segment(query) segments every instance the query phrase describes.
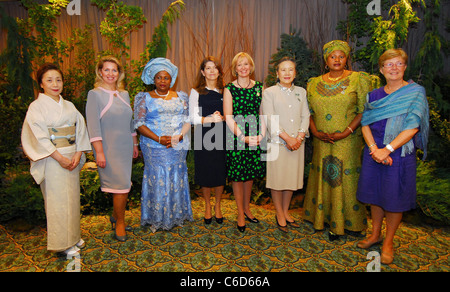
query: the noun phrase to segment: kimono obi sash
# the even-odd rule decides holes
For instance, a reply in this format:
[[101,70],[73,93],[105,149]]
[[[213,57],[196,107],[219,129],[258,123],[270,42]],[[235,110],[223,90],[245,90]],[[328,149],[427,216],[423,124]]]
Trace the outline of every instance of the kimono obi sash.
[[69,126],[71,127],[52,128],[48,128],[51,142],[55,145],[56,148],[63,148],[75,145],[76,143],[76,126]]

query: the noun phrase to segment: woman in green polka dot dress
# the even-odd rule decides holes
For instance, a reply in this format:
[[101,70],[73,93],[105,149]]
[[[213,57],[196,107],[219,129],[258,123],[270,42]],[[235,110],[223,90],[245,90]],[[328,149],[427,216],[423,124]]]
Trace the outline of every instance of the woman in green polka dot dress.
[[260,120],[263,83],[251,80],[250,76],[254,71],[254,63],[251,57],[246,53],[239,53],[234,58],[232,62],[232,73],[237,79],[225,87],[224,94],[224,113],[229,130],[227,134],[227,170],[228,178],[232,183],[233,192],[236,200],[238,214],[237,223],[239,231],[245,232],[245,220],[255,223],[260,222],[252,214],[250,208],[250,200],[253,182],[254,178],[264,178],[266,166],[265,163],[261,158],[262,152],[260,144],[265,134],[265,128],[264,123]]
[[309,175],[304,205],[304,219],[313,223],[315,230],[323,230],[326,225],[330,227],[330,240],[334,240],[345,234],[345,230],[356,232],[365,230],[367,223],[367,219],[364,205],[357,201],[356,194],[361,164],[361,153],[363,142],[360,124],[367,94],[371,89],[371,83],[370,76],[366,73],[345,70],[350,50],[348,43],[341,41],[334,41],[324,45],[324,59],[330,72],[309,80],[307,89],[308,95],[308,101],[311,113],[310,130],[314,137],[312,163]]

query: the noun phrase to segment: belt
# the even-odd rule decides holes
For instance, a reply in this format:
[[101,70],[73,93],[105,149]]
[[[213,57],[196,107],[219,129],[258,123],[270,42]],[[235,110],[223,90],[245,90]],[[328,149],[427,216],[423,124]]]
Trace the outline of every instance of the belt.
[[71,127],[53,128],[49,128],[50,139],[52,143],[57,147],[55,148],[62,148],[72,146],[76,144],[76,126],[69,126]]

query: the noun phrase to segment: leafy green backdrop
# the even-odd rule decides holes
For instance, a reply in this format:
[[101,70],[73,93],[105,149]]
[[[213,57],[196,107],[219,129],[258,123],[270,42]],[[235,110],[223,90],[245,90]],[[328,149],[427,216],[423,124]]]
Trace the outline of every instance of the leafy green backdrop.
[[[49,0],[47,4],[38,4],[32,0],[20,0],[30,15],[25,19],[15,19],[7,16],[0,5],[1,25],[8,31],[7,48],[0,55],[0,159],[0,223],[17,218],[23,218],[31,223],[45,220],[44,206],[40,190],[29,174],[29,165],[20,148],[20,131],[28,105],[34,100],[34,94],[37,85],[31,76],[38,66],[47,61],[62,64],[63,56],[73,56],[70,68],[65,74],[65,85],[63,95],[74,103],[83,115],[87,93],[93,86],[96,60],[102,55],[113,54],[123,61],[130,57],[127,36],[132,31],[141,29],[146,20],[141,8],[113,0],[91,0],[91,4],[106,12],[99,31],[109,43],[107,51],[97,52],[92,49],[92,26],[88,25],[82,29],[74,29],[66,43],[55,38],[55,22],[70,0]],[[441,0],[404,0],[396,1],[382,0],[384,16],[378,17],[368,16],[365,10],[371,0],[340,0],[349,5],[349,15],[337,28],[343,38],[353,45],[352,59],[370,74],[378,74],[377,61],[380,54],[390,47],[400,47],[407,43],[410,26],[420,21],[426,23],[426,34],[419,51],[408,67],[407,76],[426,87],[430,105],[430,121],[432,129],[429,145],[429,157],[427,162],[419,162],[417,179],[418,203],[421,214],[445,224],[450,223],[450,163],[450,126],[448,121],[450,116],[450,78],[442,73],[443,56],[449,53],[449,42],[440,35],[438,27],[441,5]],[[319,52],[312,51],[302,37],[301,32],[291,29],[290,33],[281,35],[281,46],[273,55],[269,65],[269,75],[266,79],[266,86],[276,84],[275,63],[284,56],[296,57],[298,76],[295,83],[305,88],[308,78],[320,75],[323,62]],[[155,28],[153,36],[138,60],[133,60],[126,66],[128,90],[133,97],[139,91],[148,90],[139,78],[140,73],[148,60],[154,57],[164,57],[171,44],[167,29],[169,25],[179,19],[185,8],[184,2],[179,0],[172,3],[162,17],[159,25]],[[100,191],[98,175],[95,170],[86,169],[81,172],[81,198],[83,214],[104,214],[111,210],[111,199]],[[130,196],[130,206],[138,206],[140,202],[140,188],[144,164],[139,158],[133,166],[133,190]],[[263,203],[269,201],[270,193],[266,188],[264,180],[257,180],[253,189],[253,203]],[[193,195],[198,188],[193,181],[193,155],[189,152],[188,159],[189,179]],[[416,16],[419,9],[424,16],[421,20]],[[231,187],[227,185],[226,190],[231,193]],[[310,144],[307,151],[313,151]],[[449,31],[450,21],[446,20]],[[306,164],[306,177],[309,168]]]

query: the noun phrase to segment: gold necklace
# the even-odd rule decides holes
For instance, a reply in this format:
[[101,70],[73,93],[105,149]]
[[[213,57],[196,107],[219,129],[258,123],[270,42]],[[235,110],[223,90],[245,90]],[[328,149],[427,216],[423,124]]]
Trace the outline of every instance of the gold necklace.
[[334,78],[330,77],[330,73],[328,73],[328,78],[329,80],[334,82],[339,80],[342,79],[345,74],[345,70],[341,75],[341,76]]

